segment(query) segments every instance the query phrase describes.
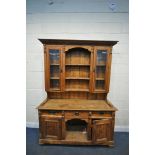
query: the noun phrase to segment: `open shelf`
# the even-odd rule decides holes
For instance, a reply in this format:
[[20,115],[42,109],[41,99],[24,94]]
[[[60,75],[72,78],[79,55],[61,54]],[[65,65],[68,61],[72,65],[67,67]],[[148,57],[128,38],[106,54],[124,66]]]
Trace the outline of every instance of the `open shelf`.
[[90,64],[64,64],[67,66],[90,66]]
[[73,131],[67,131],[66,134],[66,138],[65,139],[69,141],[76,141],[74,140],[82,142],[87,142],[88,141],[87,136],[87,132]]
[[77,65],[79,64],[83,65],[87,65],[89,64],[90,66],[90,52],[87,50],[83,48],[72,48],[74,49],[70,49],[66,54],[66,57],[65,64],[70,64],[68,65],[72,64],[70,65],[74,64],[73,65],[75,64]]
[[66,54],[65,65],[65,91],[70,92],[89,92],[89,88],[90,72],[90,52],[88,50],[81,48],[72,48],[74,49],[70,49]]
[[67,91],[76,91],[76,92],[80,91],[81,93],[81,91],[85,92],[89,92],[89,89],[81,89],[77,88],[77,89],[68,88],[64,90]]
[[83,78],[81,77],[88,78],[90,77],[90,67],[86,66],[66,66],[65,73],[66,71],[65,75],[66,73],[66,77],[80,77]]
[[66,77],[67,80],[71,79],[80,80],[89,80],[91,78],[85,77]]
[[66,79],[65,84],[66,90],[69,91],[89,91],[89,80],[79,79]]

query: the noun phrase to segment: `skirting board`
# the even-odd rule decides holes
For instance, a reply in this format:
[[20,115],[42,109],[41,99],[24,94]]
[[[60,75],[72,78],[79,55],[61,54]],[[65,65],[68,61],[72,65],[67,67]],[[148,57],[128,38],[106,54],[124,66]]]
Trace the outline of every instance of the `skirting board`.
[[[115,132],[129,132],[129,126],[115,126]],[[39,128],[39,124],[35,122],[26,122],[26,127],[31,128]]]

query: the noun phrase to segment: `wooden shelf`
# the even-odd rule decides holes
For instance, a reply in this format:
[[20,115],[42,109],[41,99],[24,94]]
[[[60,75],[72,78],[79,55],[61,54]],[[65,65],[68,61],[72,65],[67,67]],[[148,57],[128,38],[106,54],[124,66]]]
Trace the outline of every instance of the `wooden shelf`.
[[50,79],[59,80],[61,78],[57,77],[50,77]]
[[106,66],[106,64],[96,64],[96,66]]
[[49,64],[52,66],[59,66],[61,64]]
[[87,77],[66,77],[67,80],[71,79],[75,79],[76,81],[76,79],[79,80],[89,80],[91,78]]
[[77,141],[82,142],[80,141],[84,142],[88,142],[87,137],[87,132],[84,132],[80,131],[82,132],[78,131],[67,131],[66,134],[66,140],[71,141]]
[[96,78],[96,80],[106,80],[103,78]]
[[95,89],[95,92],[104,92],[106,90],[102,89]]
[[51,88],[50,87],[49,92],[60,92],[60,88]]
[[83,92],[81,91],[85,92],[89,92],[89,89],[79,89],[81,88],[75,89],[68,88],[64,90],[67,91],[78,91]]
[[64,64],[67,66],[90,66],[90,64]]

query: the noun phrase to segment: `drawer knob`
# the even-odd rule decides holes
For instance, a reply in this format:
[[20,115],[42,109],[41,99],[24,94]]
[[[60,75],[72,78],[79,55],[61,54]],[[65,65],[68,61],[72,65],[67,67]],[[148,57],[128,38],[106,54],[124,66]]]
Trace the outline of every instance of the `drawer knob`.
[[79,112],[75,112],[74,114],[75,116],[79,116]]

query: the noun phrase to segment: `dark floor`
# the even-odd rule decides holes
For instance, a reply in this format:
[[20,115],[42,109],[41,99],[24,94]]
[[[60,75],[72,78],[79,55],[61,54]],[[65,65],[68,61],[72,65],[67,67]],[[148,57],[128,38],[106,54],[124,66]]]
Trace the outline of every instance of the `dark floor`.
[[26,133],[27,137],[26,148],[27,152],[26,155],[128,155],[129,153],[129,134],[126,132],[116,132],[115,135],[114,139],[115,141],[115,146],[112,148],[107,147],[103,146],[76,146],[58,145],[39,145],[38,142],[38,136],[39,134],[38,129],[32,128],[27,128]]

